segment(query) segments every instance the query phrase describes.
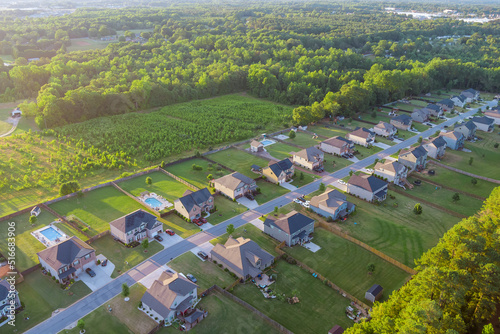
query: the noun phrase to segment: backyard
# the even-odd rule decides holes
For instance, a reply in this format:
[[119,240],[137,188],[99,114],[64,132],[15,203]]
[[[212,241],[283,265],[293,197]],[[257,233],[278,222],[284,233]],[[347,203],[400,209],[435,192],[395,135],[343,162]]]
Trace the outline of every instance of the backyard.
[[[308,133],[302,132],[297,132],[295,138],[290,138],[286,139],[286,142],[289,142],[304,148],[306,148],[317,145],[323,140],[320,138],[313,138],[312,139],[313,135]],[[301,150],[299,148],[295,148],[295,152],[297,152]]]
[[[183,162],[174,164],[165,168],[168,171],[180,178],[201,189],[201,188],[208,187],[208,181],[207,177],[210,173],[215,178],[221,177],[230,173],[229,171],[223,168],[218,169],[218,168],[208,161],[200,158],[197,158],[189,160]],[[193,164],[201,167],[201,170],[195,170],[192,168]]]
[[214,201],[216,208],[217,206],[217,211],[207,218],[208,222],[214,225],[218,224],[226,220],[235,216],[248,210],[246,207],[223,196],[219,195],[214,197]]
[[279,160],[282,160],[291,157],[291,152],[296,152],[300,150],[299,148],[279,142],[274,143],[274,144],[266,146],[265,149],[271,156]]
[[309,126],[307,130],[317,134],[329,137],[329,138],[339,136],[345,137],[345,136],[349,131],[346,129],[341,129],[334,127],[330,127],[330,128],[319,125],[315,125],[313,126]]
[[273,199],[285,194],[289,192],[289,190],[273,183],[261,179],[257,180],[257,181],[257,187],[261,189],[261,193],[256,196],[255,195],[255,199],[259,205],[267,202]]
[[208,155],[207,158],[211,159],[245,175],[252,178],[259,176],[251,171],[251,166],[255,164],[261,167],[267,166],[269,161],[265,159],[261,158],[237,149],[231,148],[226,150],[220,151],[216,153]]

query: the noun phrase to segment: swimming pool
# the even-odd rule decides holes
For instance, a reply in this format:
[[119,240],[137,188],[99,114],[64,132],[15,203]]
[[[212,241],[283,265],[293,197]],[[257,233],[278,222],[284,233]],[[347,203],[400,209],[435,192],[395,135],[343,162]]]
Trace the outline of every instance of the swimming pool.
[[156,198],[150,197],[146,199],[145,198],[144,202],[153,208],[157,208],[161,207],[162,203],[158,200]]
[[265,146],[267,146],[276,143],[272,140],[269,140],[265,139],[267,140],[262,140],[261,143]]
[[50,241],[56,241],[54,240],[58,239],[62,238],[62,236],[58,231],[51,227],[50,227],[39,232]]

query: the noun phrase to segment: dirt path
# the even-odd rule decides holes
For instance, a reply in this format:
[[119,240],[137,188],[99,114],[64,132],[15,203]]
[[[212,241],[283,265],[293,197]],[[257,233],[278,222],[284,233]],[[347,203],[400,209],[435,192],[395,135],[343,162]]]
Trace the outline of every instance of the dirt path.
[[16,118],[9,117],[6,121],[6,122],[11,124],[13,125],[11,129],[7,132],[1,135],[0,136],[1,137],[6,137],[10,135],[15,131],[20,120],[20,117],[16,117]]

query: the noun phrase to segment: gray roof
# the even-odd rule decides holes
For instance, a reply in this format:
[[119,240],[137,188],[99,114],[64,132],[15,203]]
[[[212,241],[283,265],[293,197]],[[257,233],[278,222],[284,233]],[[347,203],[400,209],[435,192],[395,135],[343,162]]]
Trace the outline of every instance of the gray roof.
[[319,160],[320,157],[324,157],[324,153],[315,147],[314,146],[307,148],[306,148],[294,154],[306,160],[307,161],[314,161]]
[[495,122],[494,119],[487,117],[484,116],[480,117],[473,117],[471,121],[475,123],[479,123],[489,125],[493,124]]
[[119,218],[109,224],[115,227],[122,232],[126,233],[130,231],[140,227],[144,223],[146,223],[146,228],[150,230],[157,224],[157,217],[141,209],[139,209],[129,214]]
[[462,103],[465,102],[466,98],[464,95],[460,94],[460,95],[453,96],[452,99],[456,98],[462,102]]
[[263,169],[259,166],[255,164],[254,163],[251,167],[252,169],[256,170],[260,170]]
[[411,148],[409,149],[404,149],[400,152],[399,156],[410,152],[411,153],[417,158],[424,156],[426,156],[428,152],[426,151],[424,147],[420,145],[421,146]]
[[201,206],[212,196],[207,188],[203,188],[195,192],[192,192],[180,198],[179,199],[179,200],[187,211],[190,212],[193,207],[197,206]]
[[5,300],[8,296],[10,288],[10,285],[6,280],[0,279],[0,301],[1,301]]
[[384,129],[389,131],[393,131],[395,129],[394,125],[381,121],[374,127]]
[[292,211],[285,216],[279,217],[276,220],[274,217],[270,216],[267,217],[263,225],[272,226],[285,232],[290,235],[292,235],[306,226],[314,222],[314,220],[302,214],[295,211]]
[[250,185],[255,184],[255,181],[249,177],[246,176],[238,172],[234,172],[230,174],[214,180],[215,183],[218,183],[229,189],[234,190],[235,190],[245,185]]
[[457,125],[453,128],[458,128],[464,126],[468,129],[471,130],[473,130],[477,128],[477,127],[470,119],[468,122],[458,125]]
[[88,254],[95,252],[93,248],[75,236],[72,237],[58,244],[48,248],[36,254],[55,270],[57,270],[61,268],[72,263],[77,259],[81,258]]
[[450,99],[444,99],[438,102],[439,103],[445,105],[448,107],[453,108],[455,103]]
[[454,140],[458,140],[462,137],[464,137],[465,136],[461,133],[456,131],[453,131],[442,134],[441,136],[446,137],[447,137]]
[[406,125],[409,125],[412,119],[411,117],[406,114],[403,114],[396,116],[391,119],[392,120],[399,122]]
[[353,174],[347,182],[351,185],[357,186],[361,188],[371,192],[374,193],[378,191],[382,188],[386,186],[387,186],[388,183],[372,175],[359,175]]
[[383,291],[383,287],[377,284],[374,284],[367,292],[373,295],[373,296],[377,296],[379,293]]
[[474,89],[470,88],[461,92],[463,93],[461,94],[466,95],[465,93],[473,94],[474,95],[479,94],[479,91],[478,91]]
[[320,205],[324,207],[323,209],[327,209],[326,211],[333,213],[343,204],[347,202],[347,196],[337,190],[332,189],[322,194],[315,196],[311,198],[310,205],[317,208],[320,208]]
[[276,176],[278,176],[283,172],[287,173],[285,172],[294,166],[293,165],[292,161],[288,158],[287,158],[280,161],[273,163],[272,163],[268,166],[273,172]]
[[441,147],[446,146],[446,142],[441,135],[437,137],[432,139],[427,142],[426,144],[430,144],[431,143],[437,148]]
[[[437,111],[442,111],[442,108],[441,107],[434,104],[428,104],[426,107],[426,108],[431,109]],[[440,103],[439,101],[438,103]]]
[[367,139],[369,137],[374,135],[374,132],[366,128],[362,127],[357,127],[355,130],[350,133],[349,134],[349,135],[353,135],[359,137]]

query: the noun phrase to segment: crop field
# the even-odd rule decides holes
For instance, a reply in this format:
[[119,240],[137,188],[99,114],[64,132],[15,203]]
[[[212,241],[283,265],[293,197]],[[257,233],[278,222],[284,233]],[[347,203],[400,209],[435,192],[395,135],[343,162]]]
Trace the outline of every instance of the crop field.
[[[230,172],[223,168],[218,168],[218,165],[214,165],[206,160],[200,158],[196,158],[180,163],[179,163],[166,167],[166,170],[170,172],[180,178],[201,189],[208,186],[208,181],[207,177],[210,173],[215,178],[221,177],[230,173]],[[195,164],[203,168],[200,170],[195,170],[192,168],[193,164]]]
[[267,166],[269,162],[268,160],[258,157],[246,152],[232,148],[226,150],[220,151],[213,154],[208,155],[207,158],[224,165],[247,176],[251,178],[255,178],[259,176],[259,175],[251,171],[251,166],[255,164],[261,167]]
[[265,150],[275,158],[279,160],[282,160],[291,157],[290,153],[299,151],[300,149],[296,147],[279,142],[276,143],[265,147]]

